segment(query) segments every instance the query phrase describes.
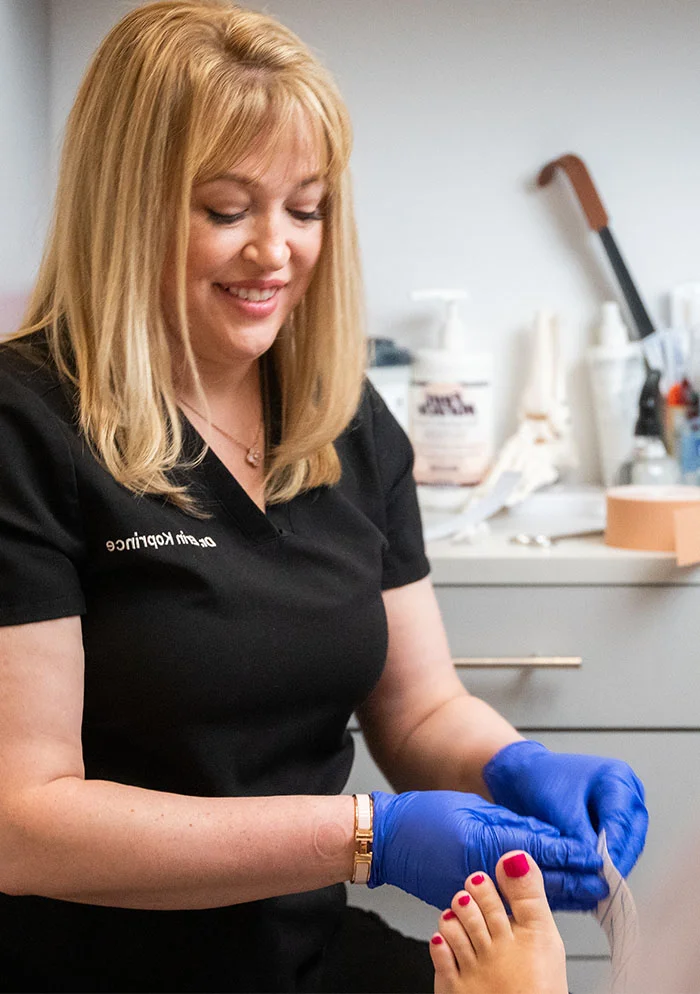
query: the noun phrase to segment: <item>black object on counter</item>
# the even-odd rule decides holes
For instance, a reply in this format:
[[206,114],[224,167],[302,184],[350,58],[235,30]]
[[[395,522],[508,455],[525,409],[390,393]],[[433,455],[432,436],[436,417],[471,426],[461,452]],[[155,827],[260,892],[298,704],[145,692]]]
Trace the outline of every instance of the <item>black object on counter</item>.
[[639,399],[639,413],[635,429],[635,436],[664,438],[661,414],[663,401],[659,387],[661,374],[658,370],[650,369],[647,374]]
[[371,338],[368,342],[368,360],[370,365],[376,367],[397,366],[410,365],[412,357],[409,350],[397,344],[393,339],[385,338]]

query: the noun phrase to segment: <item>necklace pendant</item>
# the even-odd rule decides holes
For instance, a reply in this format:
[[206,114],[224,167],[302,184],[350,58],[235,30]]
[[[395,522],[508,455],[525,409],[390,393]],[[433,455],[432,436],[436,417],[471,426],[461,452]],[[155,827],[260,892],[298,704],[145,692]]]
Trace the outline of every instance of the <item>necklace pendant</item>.
[[259,466],[262,459],[262,455],[261,451],[253,446],[251,446],[247,451],[245,458],[248,464],[255,468]]

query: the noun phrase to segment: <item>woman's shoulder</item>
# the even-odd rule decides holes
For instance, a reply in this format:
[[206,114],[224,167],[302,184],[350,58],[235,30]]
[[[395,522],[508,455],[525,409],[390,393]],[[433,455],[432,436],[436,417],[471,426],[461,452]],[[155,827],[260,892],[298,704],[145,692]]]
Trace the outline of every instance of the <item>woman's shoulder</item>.
[[405,431],[398,422],[374,386],[365,378],[361,397],[354,417],[336,443],[336,449],[341,460],[343,479],[354,478],[360,481],[362,490],[374,484],[382,493],[391,490],[396,480],[412,470],[413,450]]
[[51,354],[46,337],[40,331],[22,338],[0,342],[0,403],[25,409],[36,408],[45,412],[47,408],[64,420],[72,421],[72,406],[67,385],[61,377]]
[[340,438],[352,443],[368,445],[376,449],[384,450],[388,446],[398,446],[402,449],[410,446],[406,433],[396,419],[379,393],[370,381],[365,378],[359,403],[354,416]]
[[404,585],[422,578],[429,572],[429,563],[425,557],[416,488],[413,476],[413,449],[408,436],[373,385],[367,380],[355,417],[341,439],[339,449],[342,471],[339,490],[369,517],[387,540],[383,554],[382,589],[388,589]]
[[11,338],[0,342],[0,372],[20,382],[25,382],[27,386],[33,389],[50,388],[50,383],[58,382],[58,373],[52,358],[46,335],[40,332],[35,332],[19,338]]

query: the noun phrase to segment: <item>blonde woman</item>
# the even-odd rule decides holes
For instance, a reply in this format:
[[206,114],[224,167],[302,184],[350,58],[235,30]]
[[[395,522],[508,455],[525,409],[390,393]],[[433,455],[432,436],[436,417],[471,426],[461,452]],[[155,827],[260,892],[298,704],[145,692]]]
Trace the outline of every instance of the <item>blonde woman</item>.
[[[557,755],[521,738],[505,720],[463,689],[453,669],[424,556],[408,440],[363,379],[364,351],[360,278],[349,184],[350,124],[332,79],[296,37],[270,17],[215,0],[162,0],[131,10],[103,41],[83,81],[68,123],[52,230],[25,324],[0,352],[0,892],[0,955],[8,990],[170,991],[427,990],[433,981],[427,947],[394,934],[375,917],[346,912],[344,882],[394,884],[442,908],[476,866],[492,872],[502,851],[522,847],[537,857],[553,905],[588,908],[604,893],[590,818],[608,825],[608,839],[629,870],[643,843],[646,815],[637,779],[623,763]],[[346,722],[355,710],[375,759],[401,794],[343,795],[353,755]],[[390,981],[381,979],[385,949],[395,949]]]

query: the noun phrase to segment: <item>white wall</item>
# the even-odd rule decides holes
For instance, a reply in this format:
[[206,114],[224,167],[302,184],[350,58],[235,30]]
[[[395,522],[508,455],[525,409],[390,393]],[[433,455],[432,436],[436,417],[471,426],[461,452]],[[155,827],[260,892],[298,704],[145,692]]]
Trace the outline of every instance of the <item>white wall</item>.
[[30,287],[40,255],[48,213],[47,204],[50,194],[48,166],[49,154],[48,110],[49,104],[49,75],[48,12],[46,0],[0,0],[0,334],[9,329],[18,315],[19,300]]
[[[419,310],[407,299],[412,287],[467,286],[474,296],[469,311],[475,349],[492,349],[498,354],[498,431],[500,440],[512,429],[527,351],[525,331],[537,306],[556,308],[563,323],[575,425],[582,452],[582,477],[594,478],[596,470],[589,395],[580,359],[601,301],[615,291],[595,235],[590,235],[564,178],[545,192],[533,189],[533,180],[543,163],[570,150],[586,159],[611,215],[611,227],[656,320],[665,319],[663,295],[674,283],[700,278],[697,235],[700,230],[700,127],[696,120],[700,81],[700,2],[694,0],[294,0],[251,0],[251,5],[276,14],[316,49],[338,78],[352,113],[356,134],[354,174],[372,334],[391,334],[411,344],[431,325],[431,311]],[[51,0],[51,123],[56,139],[82,70],[100,37],[132,3],[127,0]]]

